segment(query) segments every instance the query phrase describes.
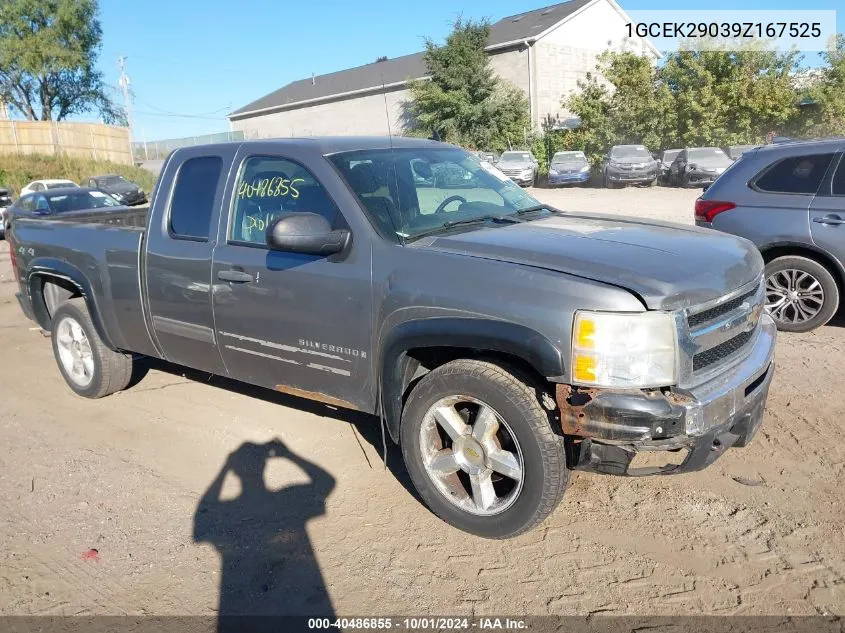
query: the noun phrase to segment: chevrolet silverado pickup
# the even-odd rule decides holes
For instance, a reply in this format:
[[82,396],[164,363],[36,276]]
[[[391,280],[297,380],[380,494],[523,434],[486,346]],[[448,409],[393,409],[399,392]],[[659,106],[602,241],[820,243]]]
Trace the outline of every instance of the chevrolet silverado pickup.
[[[147,356],[340,407],[371,413],[402,451],[412,481],[431,511],[455,527],[487,538],[506,538],[524,532],[547,517],[561,500],[572,469],[616,475],[676,474],[703,469],[732,447],[746,446],[760,425],[773,372],[774,323],[765,312],[762,257],[748,240],[691,226],[668,225],[640,219],[560,211],[538,202],[493,166],[452,145],[418,139],[358,138],[251,141],[177,149],[167,158],[148,210],[97,211],[13,220],[9,236],[20,305],[50,335],[58,368],[70,388],[82,397],[98,398],[127,388],[134,363]],[[462,172],[460,180],[435,178],[434,174]]]

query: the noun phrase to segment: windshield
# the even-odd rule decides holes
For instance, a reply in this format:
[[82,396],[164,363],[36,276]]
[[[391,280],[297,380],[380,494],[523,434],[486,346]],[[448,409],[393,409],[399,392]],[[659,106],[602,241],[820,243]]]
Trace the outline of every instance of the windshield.
[[447,229],[452,223],[469,221],[488,216],[505,216],[538,205],[537,201],[493,166],[460,149],[422,148],[366,150],[336,154],[328,157],[341,173],[381,231],[408,239],[438,229]]
[[569,163],[586,164],[586,157],[584,153],[580,151],[570,151],[568,152],[561,152],[555,153],[552,159],[552,164],[564,164]]
[[530,153],[526,152],[504,152],[500,158],[500,162],[526,162],[531,161]]
[[51,207],[53,211],[59,213],[84,210],[89,209],[120,206],[120,204],[108,195],[97,191],[82,191],[77,193],[64,194],[60,195],[47,195]]
[[107,176],[98,178],[97,181],[101,186],[112,186],[120,184],[129,184],[128,181],[121,176],[117,175],[113,176]]
[[633,158],[652,159],[651,155],[644,146],[617,146],[611,149],[611,158]]
[[681,151],[679,148],[674,150],[666,150],[663,155],[663,162],[668,164],[674,161],[674,160]]
[[722,149],[715,147],[707,147],[703,148],[696,148],[690,149],[688,153],[690,160],[719,159],[726,159],[727,157]]
[[46,186],[47,189],[53,189],[71,187],[76,187],[77,185],[70,181],[57,181],[59,182],[47,183]]

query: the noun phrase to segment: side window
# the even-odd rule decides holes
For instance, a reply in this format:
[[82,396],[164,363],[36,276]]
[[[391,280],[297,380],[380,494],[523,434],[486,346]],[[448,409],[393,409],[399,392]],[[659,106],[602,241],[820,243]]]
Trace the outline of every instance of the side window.
[[834,175],[832,183],[832,195],[845,196],[845,156],[844,154],[840,160],[836,173]]
[[35,210],[34,195],[29,195],[25,196],[18,201],[17,206],[24,211],[30,212]]
[[275,219],[285,213],[308,212],[322,215],[333,227],[338,217],[338,209],[323,187],[305,167],[293,161],[279,157],[255,156],[246,159],[242,164],[235,190],[228,238],[232,242],[262,246],[266,244],[265,233],[267,226]]
[[812,155],[796,156],[783,159],[770,167],[757,177],[754,185],[758,190],[775,193],[804,194],[812,195],[816,193],[833,157],[833,153]]
[[186,160],[179,168],[171,199],[169,217],[169,229],[171,236],[175,238],[207,241],[209,237],[211,218],[213,214],[214,201],[222,168],[222,159],[218,157],[199,157]]
[[36,195],[34,199],[35,201],[35,210],[45,210],[49,211],[50,207],[46,198],[42,195]]
[[35,191],[41,191],[45,189],[44,185],[41,183],[36,183],[33,187],[32,189]]

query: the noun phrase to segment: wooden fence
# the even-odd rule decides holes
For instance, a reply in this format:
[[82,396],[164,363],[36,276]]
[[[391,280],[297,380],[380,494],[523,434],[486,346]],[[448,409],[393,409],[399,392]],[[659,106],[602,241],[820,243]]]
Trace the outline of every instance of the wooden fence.
[[122,164],[133,164],[128,128],[102,124],[66,122],[0,120],[0,154],[36,154],[63,155],[109,161]]

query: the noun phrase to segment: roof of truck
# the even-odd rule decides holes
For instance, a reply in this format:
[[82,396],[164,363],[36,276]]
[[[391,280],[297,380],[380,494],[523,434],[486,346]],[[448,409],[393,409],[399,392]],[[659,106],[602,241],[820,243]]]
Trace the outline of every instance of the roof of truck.
[[455,149],[454,145],[426,139],[396,136],[334,136],[330,137],[274,138],[255,140],[235,141],[224,143],[201,146],[210,149],[236,144],[253,145],[258,147],[267,146],[276,146],[316,151],[323,154],[328,154],[359,150],[402,148],[437,147]]

